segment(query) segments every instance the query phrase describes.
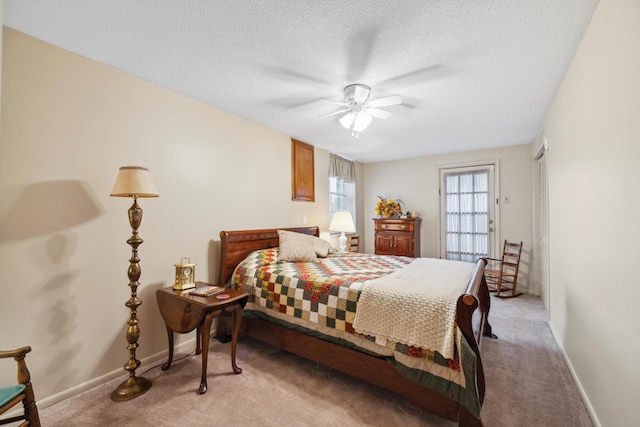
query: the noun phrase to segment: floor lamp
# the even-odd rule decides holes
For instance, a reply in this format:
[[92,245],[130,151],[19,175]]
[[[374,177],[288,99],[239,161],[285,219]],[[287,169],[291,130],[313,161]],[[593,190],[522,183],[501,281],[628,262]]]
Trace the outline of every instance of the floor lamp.
[[124,305],[130,309],[130,317],[126,337],[128,342],[129,358],[128,362],[123,366],[129,373],[129,378],[119,385],[111,394],[111,399],[115,401],[124,401],[136,398],[150,389],[152,384],[150,380],[142,377],[136,377],[135,370],[140,366],[140,361],[136,359],[137,342],[140,334],[137,316],[137,308],[143,303],[137,296],[137,289],[141,272],[138,255],[138,246],[144,242],[137,233],[142,219],[142,210],[137,203],[137,198],[152,197],[158,197],[157,190],[151,179],[148,169],[144,167],[134,166],[120,167],[118,175],[110,196],[121,197],[130,197],[134,199],[132,206],[128,210],[129,221],[132,229],[132,236],[126,241],[132,248],[132,253],[128,270],[129,285],[131,293],[130,299]]
[[339,239],[340,252],[345,252],[347,241],[345,234],[345,232],[352,233],[356,231],[352,216],[350,211],[336,211],[333,216],[329,228],[330,231],[336,231],[341,232]]

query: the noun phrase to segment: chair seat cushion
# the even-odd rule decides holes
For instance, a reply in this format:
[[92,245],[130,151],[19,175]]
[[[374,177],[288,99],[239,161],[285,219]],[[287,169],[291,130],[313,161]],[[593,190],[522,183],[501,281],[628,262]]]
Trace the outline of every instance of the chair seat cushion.
[[0,390],[0,406],[1,406],[8,402],[16,396],[20,394],[25,388],[25,385],[21,384],[2,388]]

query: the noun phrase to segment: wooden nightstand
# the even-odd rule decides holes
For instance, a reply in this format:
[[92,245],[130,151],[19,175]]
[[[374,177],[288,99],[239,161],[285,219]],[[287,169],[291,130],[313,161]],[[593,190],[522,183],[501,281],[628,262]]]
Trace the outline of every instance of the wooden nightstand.
[[[234,324],[231,343],[231,360],[233,372],[237,374],[241,373],[242,369],[238,367],[235,360],[237,339],[239,334],[243,308],[247,302],[248,294],[242,291],[231,289],[225,289],[224,293],[230,296],[225,299],[218,299],[220,294],[207,297],[195,296],[186,292],[174,291],[170,286],[169,288],[159,289],[156,294],[159,309],[167,327],[169,346],[169,355],[167,363],[162,366],[162,371],[170,368],[173,359],[174,341],[174,332],[181,333],[187,333],[197,328],[197,337],[196,354],[202,354],[202,373],[199,391],[203,395],[207,390],[207,381],[206,376],[211,325],[213,320],[224,312],[233,314]],[[196,287],[209,285],[207,283],[197,282]]]
[[375,242],[375,254],[384,255],[392,255],[412,257],[420,257],[420,218],[392,219],[374,218]]

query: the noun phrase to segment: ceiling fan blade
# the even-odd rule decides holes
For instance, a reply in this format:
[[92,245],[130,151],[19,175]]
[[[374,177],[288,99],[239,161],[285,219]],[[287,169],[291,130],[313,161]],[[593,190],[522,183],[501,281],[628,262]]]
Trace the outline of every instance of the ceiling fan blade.
[[385,120],[389,118],[392,114],[392,113],[376,108],[367,108],[366,111],[369,114],[374,117]]
[[350,129],[355,119],[356,115],[355,113],[351,112],[339,119],[339,121],[344,128]]
[[398,95],[394,95],[386,97],[380,98],[379,98],[372,100],[368,102],[368,106],[373,107],[381,107],[388,106],[397,105],[402,103],[402,98]]
[[343,109],[326,114],[319,116],[319,118],[322,118],[327,117],[345,112],[350,111],[350,109],[348,108],[344,108],[346,109]]

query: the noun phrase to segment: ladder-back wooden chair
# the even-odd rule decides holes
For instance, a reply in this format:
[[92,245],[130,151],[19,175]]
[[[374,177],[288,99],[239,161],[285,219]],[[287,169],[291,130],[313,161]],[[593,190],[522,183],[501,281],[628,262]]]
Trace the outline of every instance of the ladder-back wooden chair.
[[496,292],[496,296],[502,298],[510,298],[522,295],[522,293],[516,293],[517,280],[522,249],[522,242],[517,243],[509,242],[505,239],[501,259],[489,258],[489,266],[485,270],[485,278],[491,292]]
[[349,252],[359,252],[360,250],[360,236],[358,235],[352,235],[348,237],[347,250]]
[[0,359],[9,358],[13,358],[17,363],[17,385],[12,385],[8,387],[0,388],[0,415],[19,404],[23,405],[24,414],[4,419],[0,419],[0,425],[14,423],[22,421],[18,426],[40,427],[41,426],[32,386],[30,380],[30,374],[27,368],[25,360],[26,353],[31,352],[31,347],[27,346],[15,350],[5,351],[0,351]]

